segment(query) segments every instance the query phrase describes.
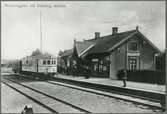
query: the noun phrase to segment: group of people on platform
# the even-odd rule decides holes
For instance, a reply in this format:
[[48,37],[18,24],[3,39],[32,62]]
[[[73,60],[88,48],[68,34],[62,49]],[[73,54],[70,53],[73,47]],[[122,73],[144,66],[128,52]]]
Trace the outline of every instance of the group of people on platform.
[[71,67],[67,67],[63,68],[59,67],[58,69],[58,73],[69,75],[73,75],[73,77],[75,77],[81,75],[81,74],[85,76],[86,80],[87,79],[91,76],[91,70],[89,66],[86,66],[86,65],[81,68],[77,68],[77,67],[78,66],[74,65]]

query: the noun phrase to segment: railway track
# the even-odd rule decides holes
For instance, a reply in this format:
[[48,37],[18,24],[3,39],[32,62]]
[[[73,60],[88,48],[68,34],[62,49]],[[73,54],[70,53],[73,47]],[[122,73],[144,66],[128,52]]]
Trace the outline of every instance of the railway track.
[[[50,111],[54,113],[66,113],[71,111],[71,113],[91,113],[91,112],[87,110],[80,107],[76,106],[71,103],[65,101],[57,98],[39,90],[25,85],[17,82],[13,80],[5,78],[6,79],[1,80],[1,82],[15,90],[25,96],[42,106]],[[51,101],[52,103],[50,106],[48,103],[48,101]],[[66,110],[68,112],[62,112]],[[60,107],[55,107],[55,106],[59,106]],[[57,111],[58,110],[60,111]]]
[[161,98],[165,98],[165,94],[161,94],[159,93],[155,95],[156,94],[150,94],[150,92],[146,92],[142,90],[128,89],[115,86],[102,85],[102,86],[98,84],[94,83],[92,83],[81,81],[73,80],[69,79],[59,78],[53,77],[55,78],[51,79],[57,82],[61,82],[64,83],[78,86],[83,87],[84,87],[88,88],[102,91],[107,92],[113,93],[121,95],[130,96],[136,98],[138,98],[150,101],[156,102],[160,102]]
[[[152,109],[155,109],[162,110],[162,108],[159,103],[160,102],[154,102],[149,100],[145,100],[141,98],[134,98],[130,96],[123,95],[119,95],[114,93],[108,92],[104,92],[88,88],[82,87],[80,87],[73,85],[65,83],[58,82],[54,81],[43,81],[45,82],[56,85],[61,86],[62,86],[70,88],[79,90],[84,91],[91,93],[100,95],[104,96],[118,99],[130,102],[132,102],[137,105],[140,105],[147,106]],[[80,110],[84,112],[90,113],[90,112],[84,109],[83,111],[82,109]],[[28,81],[32,81],[31,79],[26,80]],[[23,77],[25,78],[27,79],[27,77]]]
[[157,109],[156,108],[161,110],[162,108],[159,104],[159,102],[155,102],[143,99],[138,97],[139,98],[135,98],[130,96],[117,94],[109,92],[105,92],[97,90],[85,88],[84,87],[80,87],[68,84],[58,82],[52,81],[45,81],[51,84],[62,86],[64,86],[70,88],[79,90],[88,92],[99,95],[105,96],[107,97],[114,98],[122,100],[129,102],[133,102],[135,104],[140,105],[147,106],[153,109]]

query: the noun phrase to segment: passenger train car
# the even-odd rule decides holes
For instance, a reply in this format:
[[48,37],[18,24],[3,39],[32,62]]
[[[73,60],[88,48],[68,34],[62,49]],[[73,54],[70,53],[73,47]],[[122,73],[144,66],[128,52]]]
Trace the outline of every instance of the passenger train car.
[[56,57],[53,56],[47,53],[43,54],[38,50],[34,51],[36,52],[33,52],[31,56],[24,57],[24,58],[19,61],[15,63],[13,70],[16,73],[23,74],[34,77],[46,77],[55,76],[53,75],[57,74],[57,61]]

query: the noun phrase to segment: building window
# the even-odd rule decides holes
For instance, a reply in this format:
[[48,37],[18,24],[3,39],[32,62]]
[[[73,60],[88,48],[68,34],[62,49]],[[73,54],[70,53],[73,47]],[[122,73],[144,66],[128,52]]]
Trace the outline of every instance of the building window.
[[102,72],[103,70],[103,60],[100,60],[99,63],[99,72]]
[[131,51],[138,51],[138,49],[137,42],[130,42],[128,45],[128,50]]
[[50,65],[50,60],[49,61],[48,59],[47,64]]
[[28,60],[26,60],[26,64],[28,64]]
[[103,71],[106,71],[107,70],[107,66],[103,66]]
[[136,70],[137,68],[137,59],[133,58],[130,58],[129,61],[129,69],[132,70]]
[[56,61],[54,59],[54,64],[56,64]]
[[120,48],[117,48],[118,54],[120,52]]
[[99,65],[99,72],[102,72],[103,70],[103,65]]
[[110,60],[109,56],[104,57],[106,58],[106,61],[109,61]]
[[46,60],[43,60],[43,65],[46,65]]
[[98,63],[94,63],[94,71],[98,71]]
[[98,58],[94,58],[96,59],[92,59],[93,66],[93,70],[96,71],[98,71]]

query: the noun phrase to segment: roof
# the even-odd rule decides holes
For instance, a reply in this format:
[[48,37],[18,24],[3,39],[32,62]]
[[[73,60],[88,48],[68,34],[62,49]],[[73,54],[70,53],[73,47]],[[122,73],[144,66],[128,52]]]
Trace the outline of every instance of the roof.
[[109,49],[124,39],[133,33],[135,33],[136,30],[131,30],[133,31],[121,32],[123,33],[118,33],[115,35],[110,35],[101,37],[96,39],[88,40],[89,41],[94,42],[97,44],[87,53],[91,54],[90,53],[92,54],[97,53],[102,53],[111,51]]
[[[109,53],[110,52],[124,42],[133,36],[137,34],[138,34],[144,39],[155,49],[159,51],[159,49],[155,46],[143,35],[137,30],[133,30],[129,31],[118,33],[114,35],[109,35],[98,38],[94,38],[92,39],[86,40],[83,42],[77,42],[76,40],[76,45],[75,45],[78,51],[78,55],[83,56],[91,54],[105,53]],[[91,45],[93,46],[91,48],[87,48]],[[80,53],[83,52],[85,53]]]
[[64,50],[66,51],[62,52],[60,56],[63,57],[64,56],[68,56],[72,55],[73,51],[73,49],[68,49],[70,50]]
[[94,43],[92,42],[83,42],[75,41],[74,44],[75,42],[76,49],[79,57],[83,54],[88,50],[94,46]]

